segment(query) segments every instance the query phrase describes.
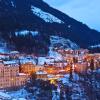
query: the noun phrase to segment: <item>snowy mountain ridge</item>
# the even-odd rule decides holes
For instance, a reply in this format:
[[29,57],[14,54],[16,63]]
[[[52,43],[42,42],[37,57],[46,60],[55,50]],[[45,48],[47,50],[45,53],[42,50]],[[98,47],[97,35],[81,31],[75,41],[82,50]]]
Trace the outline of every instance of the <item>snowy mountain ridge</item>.
[[38,8],[33,6],[31,6],[31,9],[33,13],[43,19],[44,21],[52,23],[55,22],[59,23],[63,23],[61,20],[49,13],[45,12]]

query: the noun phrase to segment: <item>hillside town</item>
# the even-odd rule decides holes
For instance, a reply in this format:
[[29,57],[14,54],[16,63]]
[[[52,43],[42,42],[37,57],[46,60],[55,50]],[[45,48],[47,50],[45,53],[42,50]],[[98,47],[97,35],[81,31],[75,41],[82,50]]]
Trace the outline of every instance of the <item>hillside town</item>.
[[[84,99],[88,97],[85,97],[85,91],[88,87],[90,91],[91,92],[87,92],[87,95],[91,94],[92,88],[88,86],[87,88],[87,84],[90,84],[90,86],[93,86],[93,90],[97,91],[95,92],[98,96],[92,96],[94,97],[88,96],[89,100],[93,100],[91,98],[94,100],[95,97],[99,97],[100,95],[96,93],[99,93],[100,86],[99,82],[100,76],[100,53],[90,53],[88,49],[78,49],[74,50],[70,49],[63,49],[55,47],[53,49],[53,46],[50,50],[48,55],[37,56],[34,54],[30,54],[20,53],[17,51],[12,51],[8,53],[0,53],[0,100],[20,100],[19,98],[23,96],[24,100],[47,100],[48,97],[52,99],[49,100],[66,100],[69,98],[73,100],[77,100],[81,98],[83,98],[82,96],[84,95]],[[47,97],[46,97],[42,95],[39,97],[38,95],[42,93],[48,95]],[[83,85],[85,89],[83,94],[82,90],[83,92],[83,90]],[[13,93],[11,91],[15,91],[15,94]],[[70,96],[69,93],[73,93]],[[86,82],[85,85],[82,83]],[[78,87],[81,89],[77,90]],[[40,90],[39,92],[40,88],[41,86],[41,92]],[[75,88],[76,90],[72,90]],[[30,93],[32,93],[31,95],[30,97]],[[43,90],[46,89],[47,87],[47,90]],[[49,92],[47,91],[50,90]],[[64,94],[66,95],[61,95]]]
[[[92,71],[90,70],[100,70],[100,53],[98,53],[90,54],[88,50],[86,49],[72,50],[68,49],[66,50],[62,49],[54,48],[54,51],[59,54],[61,59],[55,59],[58,57],[53,58],[53,57],[46,56],[38,57],[33,54],[29,55],[25,54],[21,54],[17,51],[13,51],[7,54],[1,53],[0,56],[0,89],[6,90],[9,89],[19,88],[25,85],[27,81],[29,81],[32,74],[34,73],[36,74],[36,78],[39,79],[44,80],[44,81],[48,80],[52,83],[56,80],[58,80],[65,77],[65,75],[72,73],[82,74],[85,75],[85,73],[90,72]],[[73,79],[74,76],[72,74],[71,78]],[[100,77],[99,75],[98,77]]]
[[100,20],[99,14],[98,13],[100,8],[99,3],[100,5],[100,0],[91,0],[91,2],[88,0],[0,0],[0,100],[100,100],[100,23],[98,23]]

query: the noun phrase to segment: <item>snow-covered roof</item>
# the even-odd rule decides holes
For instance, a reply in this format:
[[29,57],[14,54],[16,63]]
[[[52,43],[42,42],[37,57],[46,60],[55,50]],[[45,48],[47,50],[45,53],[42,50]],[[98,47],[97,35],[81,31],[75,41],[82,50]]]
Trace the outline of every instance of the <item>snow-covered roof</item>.
[[24,98],[20,98],[17,100],[27,100]]
[[10,60],[12,61],[4,61],[2,62],[6,65],[9,65],[14,64],[12,65],[17,64],[19,63],[15,60]]
[[48,64],[52,64],[50,63],[54,62],[54,59],[49,59],[45,57],[38,57],[38,64],[41,65],[42,65],[46,62]]
[[19,73],[18,75],[23,76],[27,75],[24,73]]
[[44,75],[48,73],[45,71],[37,71],[36,74],[39,75],[43,75],[44,73]]
[[16,51],[11,51],[10,54],[18,54],[20,52]]
[[54,78],[56,76],[51,74],[50,74],[46,76],[48,76],[48,78]]
[[20,57],[20,63],[25,64],[25,63],[29,63],[36,64],[34,59],[30,58],[30,59],[26,57],[22,57],[21,59]]

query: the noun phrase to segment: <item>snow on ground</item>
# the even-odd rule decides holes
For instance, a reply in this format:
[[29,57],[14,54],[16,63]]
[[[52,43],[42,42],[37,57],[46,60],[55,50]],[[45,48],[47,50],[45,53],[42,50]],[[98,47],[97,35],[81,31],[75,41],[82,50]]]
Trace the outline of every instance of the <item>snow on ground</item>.
[[80,83],[72,83],[72,89],[73,87],[72,91],[72,95],[71,96],[72,100],[78,100],[83,99],[81,100],[86,100],[84,89]]
[[12,64],[11,65],[13,64],[13,66],[19,63],[18,62],[17,60],[10,60],[8,61],[3,61],[4,64],[8,65]]
[[0,53],[7,53],[8,52],[7,48],[4,47],[0,47]]
[[59,95],[55,92],[58,92],[53,90],[52,92],[53,98],[52,96],[52,100],[59,100]]
[[55,61],[61,61],[63,59],[62,55],[58,53],[55,51],[54,52],[52,47],[49,47],[49,51],[48,54],[52,59],[53,57]]
[[[61,80],[63,84],[66,84],[71,85],[69,83],[69,79],[70,75],[69,74],[65,74],[67,75],[64,75],[64,77],[59,79],[60,82]],[[73,72],[72,76],[73,74],[73,81],[78,81],[79,79],[79,78],[78,74],[77,74]]]
[[100,49],[100,44],[96,45],[93,45],[89,47],[91,48],[95,48],[99,47]]
[[30,33],[34,36],[39,34],[37,33],[39,32],[35,31],[24,30],[22,31],[15,32],[16,35],[20,34],[21,35],[26,35]]
[[28,100],[25,98],[27,98],[29,94],[26,90],[22,89],[21,89],[17,91],[7,92],[7,94],[11,96],[12,100]]
[[79,75],[73,72],[73,77],[74,81],[78,81],[79,79]]
[[55,36],[51,36],[50,40],[51,42],[51,46],[53,46],[53,47],[57,45],[59,46],[60,45],[62,47],[73,49],[78,49],[80,47],[75,43],[73,42],[68,39],[62,38],[64,37]]
[[95,71],[98,72],[96,73],[100,74],[100,69],[99,69]]
[[67,75],[64,75],[64,77],[59,79],[60,82],[61,80],[63,84],[69,84],[69,74],[65,74]]
[[12,2],[11,0],[11,3],[12,7],[15,7],[13,0]]
[[60,81],[64,84],[71,88],[72,90],[71,96],[71,100],[82,100],[80,99],[85,100],[86,100],[84,89],[81,83],[78,82],[79,78],[78,74],[74,73],[73,74],[73,81],[70,81],[69,79],[70,75],[68,74],[65,75],[64,78],[60,78],[59,81]]
[[5,93],[1,92],[0,93],[0,100],[10,100],[11,98],[11,96]]
[[61,20],[54,16],[46,12],[45,12],[38,8],[33,6],[31,6],[31,9],[33,13],[43,19],[44,21],[52,23],[55,22],[59,23],[63,23]]
[[63,60],[63,59],[62,55],[52,49],[55,47],[60,47],[65,48],[69,49],[67,48],[71,49],[75,49],[79,48],[76,44],[72,42],[68,39],[63,38],[58,36],[51,36],[50,39],[51,44],[49,48],[48,56],[52,57],[53,58],[58,61],[59,60]]
[[9,51],[7,48],[7,43],[5,41],[1,40],[0,43],[0,53],[8,53]]

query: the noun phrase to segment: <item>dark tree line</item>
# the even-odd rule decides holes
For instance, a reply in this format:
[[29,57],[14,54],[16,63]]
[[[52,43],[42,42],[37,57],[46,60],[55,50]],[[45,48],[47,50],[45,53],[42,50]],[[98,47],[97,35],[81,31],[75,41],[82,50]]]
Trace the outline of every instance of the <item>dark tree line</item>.
[[50,40],[48,35],[42,34],[43,35],[39,34],[35,36],[32,35],[32,33],[29,33],[25,35],[21,35],[21,34],[16,35],[13,33],[5,34],[7,33],[1,35],[9,42],[9,44],[16,46],[15,47],[17,48],[15,49],[21,52],[31,53],[38,54],[47,54],[48,50],[49,50]]

